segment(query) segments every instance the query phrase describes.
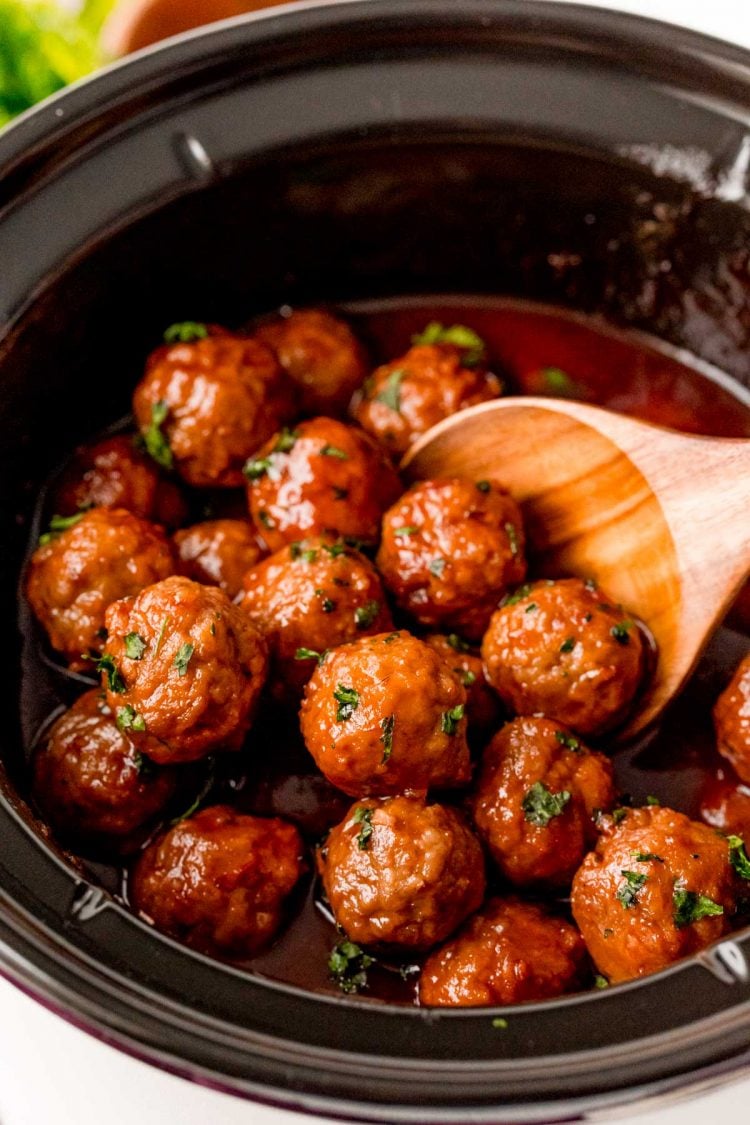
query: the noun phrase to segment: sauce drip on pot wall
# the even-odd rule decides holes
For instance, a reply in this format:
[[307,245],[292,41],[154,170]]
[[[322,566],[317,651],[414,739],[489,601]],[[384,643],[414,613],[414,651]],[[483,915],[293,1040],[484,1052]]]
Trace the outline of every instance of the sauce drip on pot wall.
[[[506,381],[508,392],[569,396],[688,432],[750,438],[750,396],[743,402],[721,378],[638,334],[617,332],[593,320],[511,302],[465,299],[378,302],[344,309],[378,363],[392,358],[407,349],[411,336],[432,320],[469,325],[485,339],[496,372]],[[715,751],[710,708],[742,655],[750,648],[750,597],[745,594],[715,638],[693,679],[658,728],[615,754],[618,788],[640,805],[649,796],[721,829],[750,835],[750,791],[741,786]],[[320,839],[352,803],[318,775],[302,743],[294,714],[269,708],[254,726],[251,767],[245,773],[241,755],[226,755],[205,778],[211,801],[227,801],[243,811],[284,816],[297,824],[310,844]],[[317,897],[316,881],[310,876],[292,904],[292,919],[272,948],[247,964],[254,972],[307,989],[340,994],[328,977],[327,961],[338,934]],[[68,706],[84,688],[84,683],[41,660],[38,638],[27,637],[22,692],[25,734],[29,750],[35,734],[62,705]],[[412,1002],[415,976],[411,966],[388,963],[370,970],[367,997],[377,1000]],[[91,854],[82,861],[91,876],[114,893],[127,898],[126,870]]]

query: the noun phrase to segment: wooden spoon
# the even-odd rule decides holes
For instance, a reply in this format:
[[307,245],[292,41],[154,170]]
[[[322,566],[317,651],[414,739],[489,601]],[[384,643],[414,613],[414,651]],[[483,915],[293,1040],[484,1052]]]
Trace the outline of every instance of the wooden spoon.
[[408,452],[401,467],[409,479],[455,476],[498,479],[522,505],[535,572],[543,576],[577,575],[594,577],[604,590],[648,626],[658,646],[658,661],[653,678],[637,712],[619,734],[629,738],[658,717],[692,671],[713,629],[717,626],[750,571],[750,440],[708,438],[682,434],[585,404],[555,399],[511,397],[469,408],[433,427]]

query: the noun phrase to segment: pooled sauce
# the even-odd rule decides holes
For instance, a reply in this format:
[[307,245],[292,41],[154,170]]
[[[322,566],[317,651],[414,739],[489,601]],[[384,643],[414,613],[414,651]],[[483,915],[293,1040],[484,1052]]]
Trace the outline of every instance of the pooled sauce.
[[[750,398],[717,372],[640,334],[616,331],[595,320],[516,302],[468,298],[377,302],[342,308],[378,364],[405,352],[412,336],[432,320],[468,325],[486,341],[492,369],[505,381],[506,393],[561,396],[578,399],[687,432],[750,438]],[[248,970],[313,991],[340,992],[328,976],[328,956],[340,936],[321,898],[313,870],[313,847],[353,803],[319,775],[301,739],[295,714],[268,701],[247,739],[247,753],[220,755],[189,770],[190,783],[167,814],[171,819],[191,806],[199,790],[205,794],[202,804],[226,802],[245,812],[286,817],[299,827],[310,846],[310,873],[290,903],[290,920],[270,949],[245,964]],[[710,709],[741,657],[750,649],[750,598],[743,612],[741,598],[728,627],[718,630],[692,680],[655,729],[613,754],[619,791],[637,805],[652,797],[716,828],[750,836],[750,788],[743,787],[715,749]],[[45,652],[39,631],[29,625],[24,655],[22,691],[23,723],[28,753],[52,714],[71,704],[89,683],[58,666]],[[367,998],[390,1002],[414,1002],[418,958],[402,962],[382,959],[368,971]],[[127,902],[127,865],[90,852],[81,861],[92,880]],[[591,744],[607,749],[607,738]],[[42,523],[52,512],[45,507]]]

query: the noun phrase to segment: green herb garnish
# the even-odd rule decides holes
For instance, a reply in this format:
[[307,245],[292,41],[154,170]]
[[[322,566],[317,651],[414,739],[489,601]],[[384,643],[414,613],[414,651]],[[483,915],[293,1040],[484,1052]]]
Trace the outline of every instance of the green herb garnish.
[[341,460],[348,460],[349,456],[346,452],[335,446],[326,443],[320,450],[320,455],[335,458]]
[[573,735],[563,731],[555,731],[555,737],[558,742],[567,749],[576,752],[580,752],[581,748],[581,742]]
[[367,987],[367,970],[374,962],[374,958],[364,952],[360,946],[346,939],[335,945],[329,957],[328,967],[331,978],[340,988],[344,993],[351,994]]
[[747,854],[745,844],[742,838],[736,835],[731,835],[727,837],[727,842],[729,849],[729,856],[730,864],[740,877],[750,880],[750,859]]
[[594,987],[599,990],[608,988],[610,985],[609,981],[604,976],[597,974],[594,980]]
[[724,907],[705,896],[693,891],[688,891],[682,886],[676,883],[673,895],[674,915],[674,924],[679,930],[706,917],[723,915]]
[[163,620],[157,639],[156,645],[154,651],[154,657],[158,656],[166,631],[171,620],[171,616],[167,615]]
[[429,570],[432,575],[436,577],[440,577],[444,570],[446,563],[444,558],[435,558],[429,565]]
[[463,718],[465,713],[465,706],[460,704],[443,713],[441,719],[441,731],[450,736],[455,735],[459,724]]
[[299,647],[295,653],[295,660],[301,661],[314,659],[320,663],[323,659],[327,652],[327,649],[322,653],[318,651],[303,647]]
[[517,530],[515,526],[512,522],[506,522],[504,526],[509,542],[510,550],[512,556],[517,556],[519,552],[519,542]]
[[512,595],[508,595],[501,601],[500,606],[503,607],[516,605],[527,597],[531,591],[531,584],[524,584],[515,591]]
[[339,683],[332,695],[338,704],[336,715],[336,721],[340,723],[348,720],[357,708],[359,704],[359,694],[357,690]]
[[459,676],[464,687],[471,687],[476,681],[476,675],[472,670],[453,669]]
[[406,538],[411,536],[418,532],[419,528],[414,525],[400,527],[394,530],[394,536]]
[[369,846],[370,841],[373,834],[372,822],[373,809],[359,805],[355,810],[353,816],[353,823],[361,825],[360,830],[357,836],[357,842],[359,850],[366,850]]
[[272,463],[269,457],[257,459],[250,459],[245,462],[242,471],[244,476],[252,482],[259,480],[271,470]]
[[559,649],[560,653],[566,654],[572,652],[575,647],[576,643],[576,638],[571,636],[565,639],[565,641],[561,644]]
[[648,876],[646,874],[635,872],[628,870],[621,870],[621,874],[625,881],[618,889],[616,893],[616,898],[620,902],[624,909],[630,909],[636,905],[638,901],[638,894],[648,880]]
[[500,1017],[496,1017],[491,1020],[493,1029],[503,1030],[508,1028],[508,1024],[507,1018]]
[[395,724],[395,715],[391,715],[381,720],[381,727],[382,733],[379,741],[383,744],[384,748],[382,759],[382,763],[387,762],[391,755],[392,751],[393,735]]
[[446,641],[453,650],[459,653],[467,653],[470,649],[470,645],[461,638],[456,633],[451,633],[446,636]]
[[523,797],[522,806],[526,821],[538,827],[547,827],[552,819],[560,815],[571,798],[571,793],[566,790],[554,794],[541,782],[535,782]]
[[118,709],[116,716],[116,724],[119,730],[123,732],[130,730],[137,732],[142,732],[146,730],[146,725],[143,716],[139,713],[130,705],[126,705]]
[[200,322],[186,321],[176,323],[169,326],[164,333],[164,339],[166,343],[187,343],[206,338],[208,337],[208,330],[206,325]]
[[382,403],[395,412],[400,412],[400,395],[401,383],[407,373],[404,369],[398,369],[391,372],[383,388],[375,397],[375,401]]
[[273,453],[287,453],[293,448],[300,435],[298,431],[284,427],[277,439],[273,448]]
[[39,536],[39,542],[40,547],[46,545],[64,531],[77,525],[86,513],[85,511],[80,511],[72,515],[66,517],[58,515],[53,515],[50,520],[48,531]]
[[163,433],[161,428],[167,417],[169,410],[168,403],[162,400],[151,405],[151,420],[149,425],[142,433],[143,444],[147,452],[156,463],[161,467],[168,470],[172,469],[174,461],[173,454],[166,437]]
[[369,600],[364,606],[356,607],[354,614],[354,619],[357,628],[362,630],[370,627],[376,619],[380,611],[380,603],[376,600]]
[[125,652],[126,657],[135,661],[141,661],[147,648],[147,643],[138,633],[132,632],[124,636]]
[[486,351],[485,344],[479,335],[471,329],[463,325],[454,325],[446,328],[439,322],[433,321],[420,333],[413,336],[411,341],[415,345],[452,344],[464,350],[462,361],[465,366],[470,367],[476,366],[485,359]]
[[631,854],[636,861],[641,862],[648,862],[653,861],[661,863],[664,863],[664,859],[655,853],[649,852],[632,852]]
[[629,630],[633,625],[633,621],[626,621],[615,625],[611,628],[610,632],[613,638],[621,645],[627,645],[630,639]]
[[546,385],[546,389],[550,394],[562,396],[573,396],[575,393],[575,384],[568,374],[563,370],[558,367],[545,367],[541,369],[541,374]]
[[126,686],[111,654],[103,653],[101,657],[96,661],[95,666],[97,672],[106,674],[108,689],[112,692],[120,694],[126,691]]
[[488,493],[491,488],[491,483],[487,480],[480,480],[476,482],[476,488],[482,493]]
[[185,642],[180,647],[173,661],[173,665],[177,670],[180,678],[186,675],[190,661],[195,651],[195,646],[189,642]]

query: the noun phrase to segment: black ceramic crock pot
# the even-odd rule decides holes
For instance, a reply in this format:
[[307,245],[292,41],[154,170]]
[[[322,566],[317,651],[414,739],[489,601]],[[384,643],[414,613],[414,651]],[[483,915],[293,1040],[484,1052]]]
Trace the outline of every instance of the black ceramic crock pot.
[[48,102],[0,136],[0,618],[3,660],[0,742],[6,773],[0,805],[0,968],[7,977],[67,1018],[142,1058],[220,1088],[282,1105],[370,1121],[555,1121],[738,1072],[750,1063],[749,933],[639,983],[503,1011],[508,1028],[492,1027],[493,1011],[419,1011],[348,998],[319,997],[245,974],[187,951],[143,925],[54,850],[21,798],[29,694],[46,690],[29,669],[20,695],[22,652],[15,593],[34,493],[64,451],[125,411],[143,356],[166,323],[191,316],[231,323],[280,304],[416,293],[502,293],[594,311],[662,337],[750,384],[748,164],[750,160],[750,57],[738,49],[668,26],[584,7],[515,0],[368,0],[335,5],[302,6],[221,25],[143,54]]

